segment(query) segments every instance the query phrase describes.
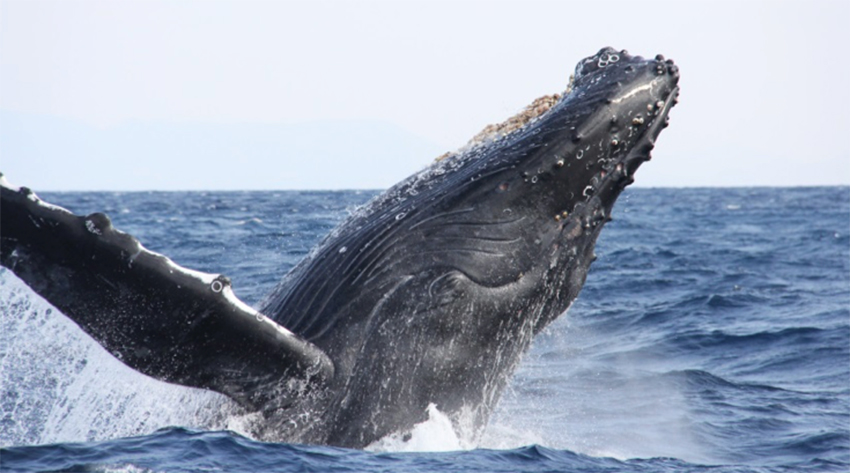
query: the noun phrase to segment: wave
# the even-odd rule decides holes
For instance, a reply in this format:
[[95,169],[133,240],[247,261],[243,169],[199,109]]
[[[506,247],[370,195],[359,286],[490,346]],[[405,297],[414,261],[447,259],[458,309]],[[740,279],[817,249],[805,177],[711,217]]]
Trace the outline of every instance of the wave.
[[207,471],[284,472],[305,471],[340,472],[363,471],[448,472],[540,472],[563,471],[598,473],[613,471],[651,472],[680,472],[765,471],[744,466],[723,467],[694,464],[671,458],[623,460],[587,456],[566,450],[559,450],[533,445],[507,450],[491,450],[483,449],[437,453],[375,453],[331,447],[256,442],[231,432],[221,431],[196,431],[173,427],[160,430],[150,435],[100,442],[58,444],[0,449],[0,467],[5,471],[27,472],[46,471],[97,471],[154,472],[167,471],[173,473]]

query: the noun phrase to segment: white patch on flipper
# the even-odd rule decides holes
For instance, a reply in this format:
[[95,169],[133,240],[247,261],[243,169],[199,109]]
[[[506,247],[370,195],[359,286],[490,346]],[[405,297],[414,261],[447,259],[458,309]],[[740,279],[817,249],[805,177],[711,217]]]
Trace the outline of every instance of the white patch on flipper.
[[[167,257],[158,253],[149,250],[139,243],[139,253],[144,252],[163,258],[171,269],[172,272],[178,272],[197,279],[201,281],[216,292],[221,294],[229,303],[240,310],[255,316],[258,321],[262,321],[271,325],[279,332],[285,336],[290,337],[295,337],[292,332],[257,311],[236,297],[229,285],[224,285],[216,280],[220,277],[220,274],[212,274],[186,268],[177,264]],[[215,290],[212,285],[217,283],[221,290]],[[139,254],[137,252],[133,259]]]
[[198,279],[207,285],[211,285],[214,280],[220,275],[216,274],[212,274],[186,268],[174,263],[171,259],[160,254],[146,249],[140,244],[142,251],[164,258],[172,271],[176,271],[188,276]]
[[290,331],[254,309],[237,298],[233,292],[231,286],[225,286],[221,293],[228,302],[241,310],[254,315],[258,321],[261,321],[269,324],[282,334],[288,337],[294,337],[294,334]]
[[[30,200],[36,203],[40,206],[48,209],[61,211],[67,213],[71,213],[70,211],[62,207],[57,206],[46,202],[40,199],[31,189],[27,197]],[[0,187],[4,187],[15,192],[21,192],[21,187],[12,185],[3,175],[0,175]]]
[[4,187],[14,191],[16,192],[20,191],[20,188],[11,184],[3,175],[0,175],[0,187]]

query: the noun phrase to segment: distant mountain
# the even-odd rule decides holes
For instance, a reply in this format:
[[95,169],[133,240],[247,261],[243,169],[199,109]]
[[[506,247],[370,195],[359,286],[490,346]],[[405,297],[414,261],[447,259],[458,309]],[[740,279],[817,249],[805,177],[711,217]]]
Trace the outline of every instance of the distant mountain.
[[374,120],[329,120],[290,124],[250,123],[232,124],[134,121],[107,128],[99,128],[73,119],[6,111],[0,111],[0,169],[13,184],[27,186],[37,190],[210,190],[251,189],[378,189],[387,187],[425,166],[448,149],[391,123]]

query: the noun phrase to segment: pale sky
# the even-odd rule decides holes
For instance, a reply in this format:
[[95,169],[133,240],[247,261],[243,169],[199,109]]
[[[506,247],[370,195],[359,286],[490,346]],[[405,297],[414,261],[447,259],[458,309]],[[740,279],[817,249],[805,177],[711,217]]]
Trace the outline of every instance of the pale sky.
[[850,2],[846,1],[473,1],[146,1],[2,0],[0,7],[0,169],[12,183],[43,190],[385,188],[423,167],[435,156],[460,146],[487,124],[504,120],[540,95],[562,91],[576,63],[606,45],[650,57],[660,52],[681,66],[680,103],[671,113],[671,125],[661,136],[652,161],[638,171],[637,186],[850,185]]

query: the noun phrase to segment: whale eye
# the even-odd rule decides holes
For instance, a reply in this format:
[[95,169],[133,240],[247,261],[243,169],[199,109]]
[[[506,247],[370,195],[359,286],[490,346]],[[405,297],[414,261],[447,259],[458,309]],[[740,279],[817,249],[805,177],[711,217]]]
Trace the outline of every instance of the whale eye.
[[497,188],[498,191],[500,192],[504,192],[508,190],[510,186],[508,182],[502,182]]

